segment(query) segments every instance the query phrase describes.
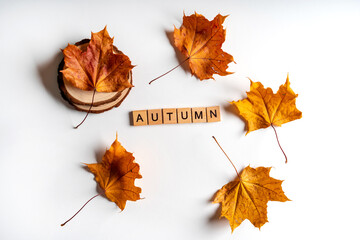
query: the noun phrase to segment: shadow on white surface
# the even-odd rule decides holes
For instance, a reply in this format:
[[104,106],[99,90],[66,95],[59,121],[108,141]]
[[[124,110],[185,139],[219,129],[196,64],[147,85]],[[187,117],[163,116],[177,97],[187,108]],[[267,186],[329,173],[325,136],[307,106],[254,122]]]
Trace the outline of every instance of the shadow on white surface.
[[55,100],[60,102],[64,104],[67,108],[72,109],[70,105],[61,97],[61,93],[59,88],[57,79],[58,75],[58,69],[59,65],[62,60],[63,56],[61,52],[60,51],[54,55],[49,61],[43,63],[37,66],[38,73],[40,77],[41,82],[46,90]]

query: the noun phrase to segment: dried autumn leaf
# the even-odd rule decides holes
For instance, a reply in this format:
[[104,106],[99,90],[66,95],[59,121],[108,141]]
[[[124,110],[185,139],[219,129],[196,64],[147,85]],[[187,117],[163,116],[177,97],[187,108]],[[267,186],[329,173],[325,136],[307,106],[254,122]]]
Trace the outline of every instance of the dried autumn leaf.
[[64,75],[64,80],[76,88],[87,91],[93,90],[93,92],[91,104],[83,121],[75,127],[76,130],[85,120],[92,109],[96,92],[119,92],[125,89],[132,87],[132,84],[128,81],[130,72],[134,66],[132,66],[129,58],[121,52],[118,51],[114,52],[113,39],[109,35],[105,27],[101,32],[91,34],[91,39],[85,50],[81,50],[78,46],[69,44],[63,51],[64,57],[64,69],[60,71]]
[[239,111],[240,116],[245,119],[247,128],[247,134],[252,131],[262,128],[266,128],[272,125],[279,126],[285,123],[302,118],[302,112],[297,109],[295,102],[298,95],[294,93],[290,87],[289,76],[288,74],[285,84],[281,85],[275,95],[271,88],[264,88],[260,82],[251,82],[250,92],[247,92],[247,98],[234,102],[236,101],[231,102]]
[[64,56],[65,68],[62,72],[66,80],[75,87],[86,91],[95,90],[98,92],[118,92],[133,86],[128,81],[128,76],[129,72],[133,67],[129,58],[122,53],[113,53],[113,38],[110,37],[105,27],[102,31],[96,33],[92,33],[90,42],[85,51],[81,51],[77,46],[69,44],[63,51]]
[[256,227],[260,228],[268,221],[267,216],[267,201],[277,201],[284,202],[289,200],[285,195],[281,187],[282,181],[270,177],[269,174],[271,168],[262,167],[254,168],[247,166],[241,173],[238,179],[223,186],[216,194],[213,203],[221,203],[221,217],[228,218],[232,231],[242,223],[246,218]]
[[213,74],[217,74],[224,76],[232,73],[226,71],[228,64],[234,61],[232,56],[221,49],[222,45],[225,40],[226,31],[222,25],[226,17],[219,14],[211,21],[207,20],[203,15],[196,13],[190,16],[183,16],[183,23],[179,30],[174,26],[174,44],[189,60],[190,71],[201,80],[213,78]]
[[218,14],[211,22],[202,15],[196,13],[189,16],[183,16],[183,25],[178,29],[174,26],[174,44],[186,58],[186,59],[177,66],[159,77],[154,79],[150,83],[170,72],[187,61],[189,61],[189,66],[192,74],[196,76],[201,80],[210,79],[214,79],[213,74],[224,76],[232,73],[227,71],[226,71],[229,63],[234,62],[233,56],[225,52],[221,49],[222,45],[225,40],[226,30],[224,29],[222,24],[227,16],[223,16]]
[[250,90],[247,94],[247,98],[236,102],[234,101],[230,102],[238,109],[240,115],[246,122],[247,134],[252,131],[271,126],[274,130],[280,147],[284,154],[287,162],[287,158],[280,145],[274,126],[280,126],[285,123],[302,118],[302,112],[296,108],[296,98],[299,94],[295,94],[291,88],[290,89],[289,74],[287,76],[285,84],[281,85],[275,95],[271,88],[264,88],[260,82],[251,82]]
[[[134,186],[134,180],[142,177],[139,173],[139,165],[134,162],[134,157],[132,153],[127,152],[125,148],[117,141],[118,137],[116,134],[116,139],[112,144],[109,150],[106,151],[100,163],[92,164],[86,164],[90,171],[95,175],[95,179],[104,191],[104,193],[109,200],[115,202],[118,207],[123,211],[128,200],[135,201],[140,199],[141,188]],[[75,217],[90,201],[103,194],[99,193],[88,200],[71,218],[64,222],[61,226],[65,225]]]
[[134,182],[136,178],[143,178],[139,173],[139,165],[134,162],[134,157],[132,153],[127,152],[125,148],[119,143],[116,136],[116,139],[111,146],[109,150],[107,150],[100,163],[92,164],[86,164],[90,170],[95,175],[95,179],[103,190],[108,199],[116,203],[121,210],[124,210],[127,200],[135,201],[140,199],[141,188],[135,186]]

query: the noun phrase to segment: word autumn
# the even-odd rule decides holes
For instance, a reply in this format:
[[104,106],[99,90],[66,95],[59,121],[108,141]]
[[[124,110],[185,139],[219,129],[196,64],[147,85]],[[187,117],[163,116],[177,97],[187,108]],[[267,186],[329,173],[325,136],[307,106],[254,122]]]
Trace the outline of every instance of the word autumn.
[[212,107],[208,107],[186,108],[171,108],[163,109],[141,110],[132,112],[132,125],[137,126],[147,125],[168,124],[196,123],[209,122],[216,122],[220,121],[220,110],[219,106],[214,106]]

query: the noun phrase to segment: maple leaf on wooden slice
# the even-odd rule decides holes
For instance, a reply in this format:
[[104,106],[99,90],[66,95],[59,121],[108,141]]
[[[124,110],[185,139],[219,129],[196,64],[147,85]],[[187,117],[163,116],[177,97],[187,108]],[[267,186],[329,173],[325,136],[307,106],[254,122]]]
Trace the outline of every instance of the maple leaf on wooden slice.
[[132,66],[129,57],[122,53],[113,53],[113,38],[110,37],[105,26],[105,28],[99,32],[91,34],[91,39],[89,44],[85,51],[80,50],[77,46],[69,44],[63,51],[64,56],[65,68],[61,71],[67,81],[75,87],[88,91],[95,90],[98,92],[118,92],[133,86],[128,81],[128,72],[135,66]]
[[[134,162],[134,156],[123,147],[118,140],[118,136],[116,134],[116,139],[112,144],[109,150],[106,151],[100,163],[92,164],[85,164],[95,176],[95,179],[99,185],[103,190],[106,197],[113,202],[123,211],[128,200],[135,201],[140,199],[141,188],[134,186],[135,179],[143,178],[139,173],[140,165]],[[63,226],[75,217],[91,200],[103,193],[99,193],[88,200],[71,218],[60,225]]]
[[135,179],[143,177],[139,173],[139,164],[135,163],[133,154],[127,151],[118,141],[116,136],[116,139],[111,146],[109,150],[107,150],[100,163],[92,164],[86,164],[91,172],[95,175],[95,179],[103,190],[107,198],[115,203],[122,210],[124,210],[127,200],[135,201],[140,199],[141,188],[134,186]]
[[60,71],[64,77],[64,81],[79,89],[86,91],[93,91],[91,104],[83,121],[74,128],[78,128],[85,120],[92,109],[95,95],[96,92],[119,92],[133,86],[129,81],[129,73],[134,66],[132,66],[129,57],[121,52],[113,52],[113,38],[110,37],[105,26],[105,28],[99,32],[91,34],[91,39],[85,50],[81,50],[78,46],[69,44],[63,51],[64,57],[64,69]]
[[186,59],[177,66],[166,73],[155,79],[150,82],[151,83],[157,79],[167,74],[187,61],[189,62],[190,72],[201,80],[209,79],[213,79],[213,73],[223,76],[233,73],[227,71],[228,65],[229,63],[234,62],[233,56],[225,52],[221,49],[222,45],[225,40],[226,32],[222,25],[227,16],[223,16],[219,14],[211,21],[207,20],[203,15],[196,13],[189,16],[183,16],[183,25],[178,29],[174,26],[174,44],[186,58]]
[[[278,140],[277,134],[274,126],[280,126],[285,123],[302,118],[302,112],[296,108],[296,99],[298,95],[290,88],[289,75],[287,75],[285,84],[281,85],[278,91],[274,94],[271,88],[264,88],[260,82],[255,82],[251,81],[250,91],[247,94],[247,98],[237,101],[230,102],[237,108],[240,115],[246,122],[247,134],[261,128],[266,128],[270,126],[274,129],[277,139]],[[287,158],[278,141],[279,145],[285,156],[287,163]]]
[[281,185],[283,181],[272,178],[269,176],[270,168],[263,167],[253,168],[247,166],[241,173],[238,179],[223,186],[216,194],[213,203],[221,203],[221,217],[228,218],[232,233],[246,218],[256,227],[260,228],[268,221],[267,216],[267,201],[277,201],[284,202],[289,200],[285,195],[282,189]]
[[[93,91],[85,91],[75,87],[69,83],[63,75],[61,71],[64,67],[64,60],[62,60],[58,67],[58,78],[57,80],[61,95],[65,101],[66,101],[71,105],[77,110],[86,112],[89,111],[89,107],[92,106],[90,113],[100,113],[111,109],[114,107],[118,107],[127,96],[132,88],[127,88],[122,91],[118,92],[96,92],[96,93],[92,102]],[[84,39],[74,44],[81,50],[85,51],[88,45],[89,45],[90,39]],[[130,71],[128,75],[128,81],[132,84],[132,71]],[[122,53],[117,48],[117,47],[113,45],[113,53]]]

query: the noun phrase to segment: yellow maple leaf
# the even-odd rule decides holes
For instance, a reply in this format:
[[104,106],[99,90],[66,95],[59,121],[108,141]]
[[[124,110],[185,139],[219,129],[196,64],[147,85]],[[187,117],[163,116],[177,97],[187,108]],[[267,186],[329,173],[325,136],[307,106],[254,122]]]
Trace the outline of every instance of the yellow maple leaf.
[[261,128],[266,128],[270,126],[274,129],[278,144],[285,157],[285,161],[287,164],[287,157],[280,144],[276,130],[274,126],[280,126],[285,123],[302,118],[302,112],[296,108],[296,99],[298,95],[290,88],[289,75],[288,73],[285,84],[281,85],[275,95],[271,88],[264,88],[260,82],[255,82],[251,81],[250,91],[247,94],[247,98],[240,100],[231,102],[238,110],[241,117],[245,120],[247,131],[246,135],[250,132],[257,130]]
[[231,102],[239,111],[240,116],[245,120],[247,129],[247,134],[252,131],[262,128],[266,128],[272,125],[279,126],[285,123],[302,118],[302,112],[297,109],[295,103],[297,96],[290,87],[289,76],[288,74],[285,84],[281,85],[275,95],[271,88],[264,88],[260,82],[255,82],[251,81],[251,85],[250,90],[247,94],[247,98],[237,101],[233,101]]
[[281,187],[282,181],[270,177],[269,174],[271,168],[262,167],[254,168],[247,166],[241,173],[238,179],[225,185],[217,192],[213,203],[221,203],[221,217],[226,217],[229,221],[232,231],[242,223],[246,218],[256,227],[260,228],[268,221],[267,216],[267,201],[279,201],[284,202],[289,200],[285,195]]

